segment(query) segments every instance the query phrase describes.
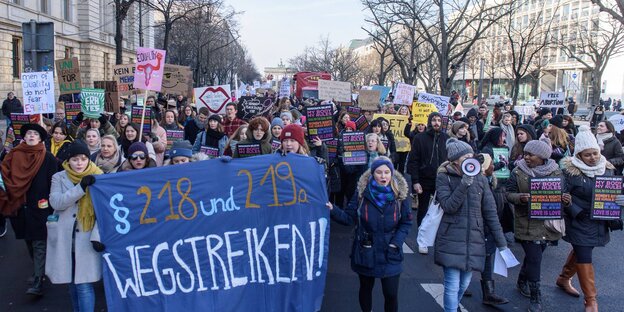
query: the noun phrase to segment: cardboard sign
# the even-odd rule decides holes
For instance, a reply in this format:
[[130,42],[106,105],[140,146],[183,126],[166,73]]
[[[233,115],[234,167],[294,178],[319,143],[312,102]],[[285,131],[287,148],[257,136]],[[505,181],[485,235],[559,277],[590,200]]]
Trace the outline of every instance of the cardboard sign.
[[[493,148],[493,160],[494,164],[496,164],[500,162],[504,162],[508,163],[509,159],[509,150],[506,148]],[[498,170],[494,171],[494,176],[500,179],[506,179],[510,177],[510,171],[507,166],[504,166],[504,167]]]
[[66,124],[69,126],[74,118],[80,113],[82,108],[82,104],[80,103],[65,103],[64,106]]
[[86,88],[81,90],[81,110],[86,118],[99,118],[104,111],[104,96],[105,90],[99,89]]
[[430,103],[421,103],[417,101],[413,102],[411,112],[412,110],[413,123],[416,125],[421,124],[428,125],[428,119],[429,115],[433,112],[437,112],[438,111],[435,105]]
[[136,52],[136,69],[134,75],[134,87],[143,90],[150,90],[160,92],[162,87],[162,82],[164,70],[166,51],[162,50],[139,47]]
[[354,121],[361,116],[361,107],[347,106],[346,109],[347,112],[350,117],[351,118],[349,119]]
[[410,105],[413,103],[415,91],[416,90],[415,86],[403,83],[398,83],[395,89],[394,97],[393,102],[395,104],[406,105]]
[[[201,146],[200,149],[200,153],[202,153],[210,157],[211,158],[215,158],[219,157],[219,149],[214,147],[206,146]],[[245,156],[240,156],[243,157]]]
[[337,155],[337,147],[338,141],[337,139],[334,139],[326,141],[325,142],[327,148],[328,158],[328,162],[331,163],[336,159]]
[[236,147],[237,149],[239,158],[243,158],[261,155],[262,151],[261,147],[259,143],[251,144],[242,144],[238,143]]
[[356,125],[357,129],[358,130],[362,131],[366,131],[370,125],[367,119],[366,120],[366,116],[363,115],[361,116],[355,120]]
[[[382,117],[389,121],[389,129],[395,137],[396,152],[409,152],[411,149],[410,139],[404,136],[404,131],[405,127],[408,123],[408,116],[403,115],[387,114],[375,114],[373,118],[376,119]],[[413,122],[413,127],[415,126]]]
[[184,96],[188,97],[192,95],[193,73],[189,66],[182,66],[169,64],[165,64],[162,82],[162,92],[170,94],[180,94]]
[[544,107],[548,108],[553,107],[564,107],[565,96],[564,92],[541,92],[540,95],[540,107]]
[[30,116],[26,114],[15,113],[11,113],[10,116],[11,123],[14,135],[16,140],[20,140],[23,139],[23,134],[21,133],[21,129],[23,125],[30,123]]
[[616,196],[622,194],[623,176],[597,176],[595,182],[591,206],[591,214],[590,216],[592,220],[610,220],[621,219],[621,207],[615,201]]
[[134,64],[127,64],[123,65],[117,65],[113,66],[113,78],[117,83],[117,89],[119,94],[123,96],[127,96],[133,93],[134,89],[134,75],[136,67]]
[[332,105],[320,105],[318,106],[307,107],[306,112],[306,121],[308,133],[310,138],[317,136],[323,141],[327,141],[333,139],[333,126],[334,128],[333,119],[333,112]]
[[[132,106],[131,115],[131,122],[136,124],[140,126],[141,124],[142,115],[143,107],[141,106]],[[148,107],[146,112],[145,113],[143,128],[143,134],[149,134],[151,131],[152,112],[151,108]]]
[[22,73],[21,78],[23,101],[24,113],[29,115],[40,114],[54,113],[56,100],[54,92],[54,76],[52,71],[44,71],[42,72],[34,72]]
[[562,204],[561,200],[562,196],[562,177],[544,177],[542,178],[530,178],[530,196],[529,205],[530,211],[528,216],[532,219],[561,219],[562,215]]
[[254,97],[244,96],[239,98],[238,105],[238,109],[242,114],[242,119],[249,120],[256,116],[261,116],[271,110],[273,102],[270,98],[260,97]]
[[228,85],[223,85],[206,87],[196,88],[194,90],[194,94],[198,108],[203,106],[208,108],[209,111],[213,114],[225,114],[225,105],[231,101],[231,91],[229,83]]
[[349,82],[335,81],[320,79],[318,81],[318,91],[319,99],[324,100],[332,100],[340,102],[351,102],[351,83]]
[[105,89],[104,98],[104,110],[108,112],[120,112],[119,103],[120,97],[119,99],[119,94],[117,90],[117,81],[94,81],[94,88],[99,89]]
[[79,93],[81,89],[81,83],[80,70],[78,58],[74,57],[68,59],[64,59],[56,60],[55,64],[57,79],[59,87],[60,95],[69,94]]
[[443,116],[447,116],[449,113],[449,107],[450,97],[420,92],[418,95],[418,103],[427,103],[434,104],[438,112]]
[[380,103],[379,99],[380,97],[380,90],[365,90],[363,89],[359,91],[358,100],[358,105],[362,110],[371,111],[377,111],[379,107]]
[[367,164],[368,159],[366,149],[365,136],[364,132],[359,131],[357,132],[344,132],[341,134],[341,138],[343,145],[342,161],[344,165],[360,165]]
[[173,143],[184,139],[184,130],[166,130],[167,141],[167,145],[166,149],[168,150],[172,148]]

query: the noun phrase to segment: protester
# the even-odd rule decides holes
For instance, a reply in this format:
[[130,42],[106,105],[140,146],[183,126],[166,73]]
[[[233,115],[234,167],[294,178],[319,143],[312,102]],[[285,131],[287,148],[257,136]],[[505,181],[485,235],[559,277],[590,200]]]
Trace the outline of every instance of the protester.
[[115,126],[115,131],[121,136],[125,135],[125,128],[128,124],[130,122],[130,118],[129,116],[125,114],[121,114],[116,125]]
[[153,147],[151,143],[146,140],[145,137],[141,141],[139,138],[139,133],[140,129],[138,125],[134,123],[130,123],[126,128],[125,136],[120,140],[120,144],[124,157],[127,158],[129,154],[129,148],[132,144],[140,141],[143,142],[149,152],[147,155],[155,161],[156,159],[156,155]]
[[100,150],[90,156],[90,160],[95,163],[98,168],[107,174],[116,172],[121,165],[123,161],[123,154],[120,147],[115,139],[113,135],[106,135],[101,138],[101,143]]
[[238,142],[243,141],[247,139],[247,134],[248,126],[249,125],[245,124],[244,125],[238,128],[235,132],[229,139],[225,149],[224,154],[225,156],[229,156],[231,157],[233,153],[232,151],[235,149]]
[[563,122],[564,120],[562,115],[556,115],[549,120],[550,124],[550,130],[548,133],[548,137],[552,146],[552,153],[551,158],[558,162],[564,157],[572,155],[574,148],[574,137],[567,133],[564,129]]
[[[270,125],[267,119],[263,117],[259,116],[255,117],[249,121],[248,128],[246,134],[246,139],[239,142],[239,144],[259,144],[261,149],[261,154],[270,154],[272,153],[270,129]],[[232,149],[233,158],[239,158],[239,154],[237,149]]]
[[479,116],[477,111],[478,110],[473,107],[473,108],[469,110],[466,116],[470,129],[472,133],[476,135],[476,139],[479,141],[483,138],[484,134],[484,122],[479,119]]
[[516,162],[516,167],[512,172],[506,184],[507,198],[514,206],[514,221],[516,241],[520,242],[524,251],[525,255],[517,281],[517,288],[523,296],[530,298],[531,305],[529,311],[535,312],[542,311],[541,305],[542,301],[540,286],[542,256],[548,245],[557,245],[557,241],[563,235],[548,229],[544,226],[545,220],[532,218],[530,215],[531,209],[529,205],[530,199],[530,178],[561,177],[562,173],[555,161],[550,158],[552,152],[551,148],[547,143],[537,140],[532,140],[524,145],[524,157]]
[[95,305],[95,295],[92,283],[96,282],[102,278],[101,257],[98,252],[103,251],[103,246],[99,241],[99,234],[95,220],[95,214],[88,187],[95,182],[95,176],[103,173],[94,163],[89,160],[90,150],[84,143],[77,141],[70,146],[69,153],[69,159],[62,163],[64,170],[53,175],[50,196],[50,203],[54,209],[53,218],[49,218],[47,243],[49,247],[46,256],[46,274],[53,284],[69,284],[69,291],[74,311],[94,311]]
[[347,122],[351,121],[351,119],[349,113],[345,110],[341,110],[338,115],[336,122],[334,133],[336,137],[338,137],[340,133],[344,130]]
[[241,126],[247,122],[237,117],[237,110],[236,103],[232,102],[226,104],[226,116],[222,123],[223,127],[223,131],[228,138]]
[[183,126],[178,123],[176,119],[176,112],[173,110],[166,110],[164,116],[162,123],[162,127],[166,130],[184,130]]
[[14,92],[8,92],[7,97],[3,102],[2,107],[2,112],[4,116],[8,119],[10,118],[10,114],[13,113],[24,113],[23,107],[20,101],[20,100],[15,97]]
[[282,112],[280,115],[280,119],[282,119],[284,126],[287,126],[293,123],[293,117],[291,112],[289,111],[285,112]]
[[453,122],[450,132],[449,130],[447,135],[451,138],[456,138],[459,140],[469,144],[476,151],[476,145],[475,141],[471,137],[471,135],[468,124],[460,120]]
[[197,136],[201,131],[205,129],[207,119],[209,115],[209,111],[207,107],[201,107],[196,117],[191,120],[187,121],[184,127],[184,139],[189,141],[192,144],[194,144]]
[[97,129],[100,133],[100,137],[109,134],[114,136],[118,138],[119,136],[115,129],[112,125],[108,120],[105,114],[101,114],[99,118],[89,118],[86,127],[80,127],[80,126],[84,119],[84,115],[81,111],[79,114],[74,117],[70,127],[70,132],[74,138],[79,139],[84,139],[87,130],[92,128]]
[[59,165],[68,158],[68,149],[72,141],[68,134],[68,130],[65,121],[60,121],[53,125],[52,130],[52,137],[47,139],[45,142],[46,150],[56,157],[57,161]]
[[284,123],[283,123],[282,119],[276,117],[272,120],[271,125],[271,131],[272,139],[275,140],[279,140],[280,137],[284,127]]
[[401,174],[395,170],[390,159],[386,157],[379,157],[372,162],[370,168],[358,180],[357,194],[352,197],[347,208],[343,210],[328,203],[332,220],[345,225],[356,226],[351,257],[351,269],[358,274],[360,282],[359,293],[359,303],[362,311],[372,311],[372,291],[376,279],[380,277],[384,296],[384,311],[398,311],[398,297],[399,281],[402,270],[403,254],[402,247],[412,225],[412,218],[407,183]]
[[473,149],[466,143],[453,138],[447,140],[448,160],[439,166],[436,184],[437,199],[444,212],[436,237],[434,258],[435,263],[443,267],[444,275],[444,310],[448,312],[456,312],[460,301],[471,280],[472,271],[484,271],[486,254],[484,235],[484,224],[488,227],[492,234],[496,245],[501,251],[507,249],[507,244],[499,223],[494,200],[487,179],[482,174],[472,177],[462,173],[461,164],[464,160],[473,156]]
[[528,141],[539,139],[538,138],[533,125],[524,124],[518,126],[516,130],[516,140],[514,145],[511,150],[509,159],[511,167],[515,166],[515,162],[519,160],[524,158],[524,147]]
[[184,127],[186,127],[189,122],[195,119],[195,112],[191,106],[189,105],[185,105],[181,110],[179,115],[178,118],[178,123],[182,125]]
[[91,128],[86,131],[84,141],[92,154],[97,153],[95,152],[99,151],[101,142],[100,133],[97,129]]
[[169,152],[169,159],[165,160],[164,166],[171,165],[175,165],[204,160],[208,160],[208,156],[202,153],[197,153],[193,154],[191,144],[186,139],[181,141],[173,142],[172,147]]
[[200,151],[202,146],[218,149],[218,155],[222,156],[225,150],[228,141],[228,137],[224,134],[223,130],[223,126],[221,124],[221,117],[218,115],[211,115],[208,119],[208,125],[205,130],[199,133],[195,142],[193,146],[193,152],[196,153]]
[[[156,162],[157,166],[162,166],[164,159],[165,152],[167,147],[167,134],[165,129],[159,125],[159,123],[156,119],[152,119],[151,130],[151,135],[148,134],[148,138],[146,138],[153,146],[156,158]],[[142,134],[146,135],[145,133]]]
[[503,113],[505,114],[502,114],[501,120],[499,124],[500,128],[505,132],[506,144],[509,150],[511,150],[515,144],[515,132],[514,128],[512,124],[512,118],[511,114],[507,113]]
[[46,242],[47,235],[46,226],[47,217],[54,211],[49,203],[49,197],[52,177],[57,171],[57,160],[51,153],[47,152],[43,143],[47,138],[47,133],[44,128],[37,124],[27,124],[22,126],[21,130],[24,140],[10,151],[5,157],[1,165],[2,179],[5,187],[5,191],[0,190],[0,210],[3,215],[11,217],[11,223],[16,239],[24,239],[34,266],[33,283],[26,293],[30,295],[43,296],[43,281],[45,272]]
[[156,167],[156,160],[149,156],[148,148],[145,143],[141,142],[134,142],[129,146],[128,151],[126,155],[126,160],[122,164],[118,171],[119,172],[135,170]]
[[574,122],[573,118],[569,115],[563,115],[563,119],[562,124],[564,130],[569,134],[573,136],[575,136],[576,135],[578,131],[574,123]]
[[614,136],[615,132],[615,129],[613,125],[610,121],[602,121],[598,123],[596,130],[596,136],[601,153],[616,169],[614,174],[619,176],[622,172],[622,167],[624,167],[624,151],[621,144],[618,139]]

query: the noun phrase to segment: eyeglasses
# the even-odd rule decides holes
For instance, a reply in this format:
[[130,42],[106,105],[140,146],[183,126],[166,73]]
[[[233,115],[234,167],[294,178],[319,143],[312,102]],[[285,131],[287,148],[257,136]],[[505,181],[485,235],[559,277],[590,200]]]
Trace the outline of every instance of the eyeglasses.
[[143,160],[146,159],[146,155],[144,154],[133,154],[128,158],[131,160],[135,160],[139,159]]

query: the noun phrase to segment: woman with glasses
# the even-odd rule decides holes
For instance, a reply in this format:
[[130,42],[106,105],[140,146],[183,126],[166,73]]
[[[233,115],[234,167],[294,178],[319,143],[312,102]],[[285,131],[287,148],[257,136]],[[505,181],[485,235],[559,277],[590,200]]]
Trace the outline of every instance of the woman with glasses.
[[156,162],[153,158],[149,157],[148,149],[143,142],[134,142],[128,149],[128,155],[126,156],[127,160],[122,164],[118,171],[119,172],[135,170],[156,167]]

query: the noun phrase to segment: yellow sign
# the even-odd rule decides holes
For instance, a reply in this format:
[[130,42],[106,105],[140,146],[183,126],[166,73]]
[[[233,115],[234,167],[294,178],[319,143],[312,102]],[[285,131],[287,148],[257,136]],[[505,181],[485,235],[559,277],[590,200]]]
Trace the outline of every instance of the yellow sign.
[[404,136],[404,129],[408,121],[408,116],[401,115],[387,114],[376,114],[372,117],[375,119],[382,117],[389,121],[389,129],[393,134],[395,139],[396,149],[397,152],[409,152],[411,148],[410,142],[408,138]]
[[422,124],[427,125],[428,117],[432,112],[437,112],[438,110],[434,104],[425,103],[421,103],[414,101],[412,105],[412,109],[413,123],[417,125],[418,124]]

